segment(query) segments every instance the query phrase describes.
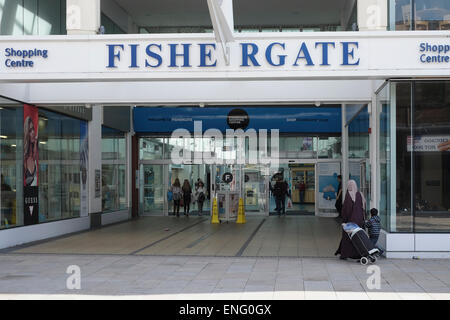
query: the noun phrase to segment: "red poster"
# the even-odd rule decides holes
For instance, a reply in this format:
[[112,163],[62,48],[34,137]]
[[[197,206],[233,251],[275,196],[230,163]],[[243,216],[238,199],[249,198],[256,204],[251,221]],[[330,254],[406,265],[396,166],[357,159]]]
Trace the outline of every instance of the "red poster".
[[36,106],[24,105],[24,119],[23,126],[24,124],[23,155],[23,160],[24,196],[24,224],[28,225],[40,223],[39,222],[38,182],[39,161],[38,152],[38,110]]

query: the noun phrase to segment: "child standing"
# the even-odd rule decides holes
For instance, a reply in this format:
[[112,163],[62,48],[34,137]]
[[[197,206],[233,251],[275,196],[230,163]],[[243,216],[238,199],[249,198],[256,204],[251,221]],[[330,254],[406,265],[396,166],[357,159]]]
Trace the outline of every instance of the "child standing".
[[369,237],[375,248],[378,241],[380,233],[381,227],[381,221],[379,216],[378,215],[378,210],[374,208],[373,207],[370,211],[371,217],[368,221],[365,222],[365,226],[368,230]]

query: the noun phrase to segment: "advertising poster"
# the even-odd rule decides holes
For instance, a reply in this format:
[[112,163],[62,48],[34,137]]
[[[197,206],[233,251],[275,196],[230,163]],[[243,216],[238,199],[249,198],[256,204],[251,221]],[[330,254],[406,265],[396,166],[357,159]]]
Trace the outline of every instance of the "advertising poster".
[[318,205],[319,215],[325,215],[336,216],[337,212],[335,206],[335,205],[339,183],[337,178],[340,173],[340,163],[330,163],[318,163],[317,167],[318,173]]
[[24,173],[23,171],[24,183],[23,193],[24,195],[24,225],[31,225],[39,223],[39,204],[38,199],[39,195],[38,184],[39,168],[38,145],[38,108],[28,105],[24,105],[24,119],[23,123],[24,127],[23,154]]
[[88,186],[87,182],[88,172],[88,130],[87,122],[81,121],[80,126],[80,216],[84,217],[88,216]]

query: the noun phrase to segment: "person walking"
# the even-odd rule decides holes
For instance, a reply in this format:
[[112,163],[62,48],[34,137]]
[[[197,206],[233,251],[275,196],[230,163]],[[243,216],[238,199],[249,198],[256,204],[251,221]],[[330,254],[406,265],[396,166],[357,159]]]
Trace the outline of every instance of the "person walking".
[[182,188],[183,199],[184,209],[184,215],[188,217],[189,217],[190,205],[191,201],[192,189],[190,184],[188,180],[186,179],[185,178]]
[[180,203],[182,195],[182,190],[180,184],[180,182],[178,178],[176,178],[170,189],[171,193],[172,191],[173,207],[173,214],[179,217]]
[[[365,199],[361,192],[358,191],[357,185],[354,180],[349,180],[346,194],[342,211],[342,217],[343,223],[347,223],[351,222],[357,224],[359,227],[364,228],[365,222],[365,218],[364,214],[366,203]],[[340,255],[340,259],[346,260],[348,258],[357,259],[361,258],[354,247],[346,231],[342,230],[342,235],[340,243],[335,255]]]
[[204,185],[204,184],[200,179],[197,184],[196,196],[198,208],[198,215],[201,216],[202,216],[203,212],[203,205],[206,198],[206,191]]
[[298,186],[299,193],[300,199],[300,203],[303,204],[304,202],[306,187],[305,183],[303,182],[305,181],[301,181]]
[[286,213],[285,209],[286,195],[288,195],[288,185],[286,181],[285,181],[281,176],[277,177],[277,181],[273,189],[273,193],[275,197],[276,205],[276,209],[279,217],[281,215],[281,211],[282,212],[284,216]]

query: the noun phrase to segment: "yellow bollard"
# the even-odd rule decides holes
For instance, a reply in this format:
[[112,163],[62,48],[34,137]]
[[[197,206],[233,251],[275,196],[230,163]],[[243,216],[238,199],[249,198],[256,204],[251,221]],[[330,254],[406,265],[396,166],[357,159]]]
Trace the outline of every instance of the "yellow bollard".
[[241,197],[239,200],[238,216],[236,222],[238,224],[244,224],[246,223],[245,212],[244,207],[243,200]]
[[211,224],[218,224],[220,223],[218,215],[218,213],[217,198],[215,197],[213,201],[212,215]]

